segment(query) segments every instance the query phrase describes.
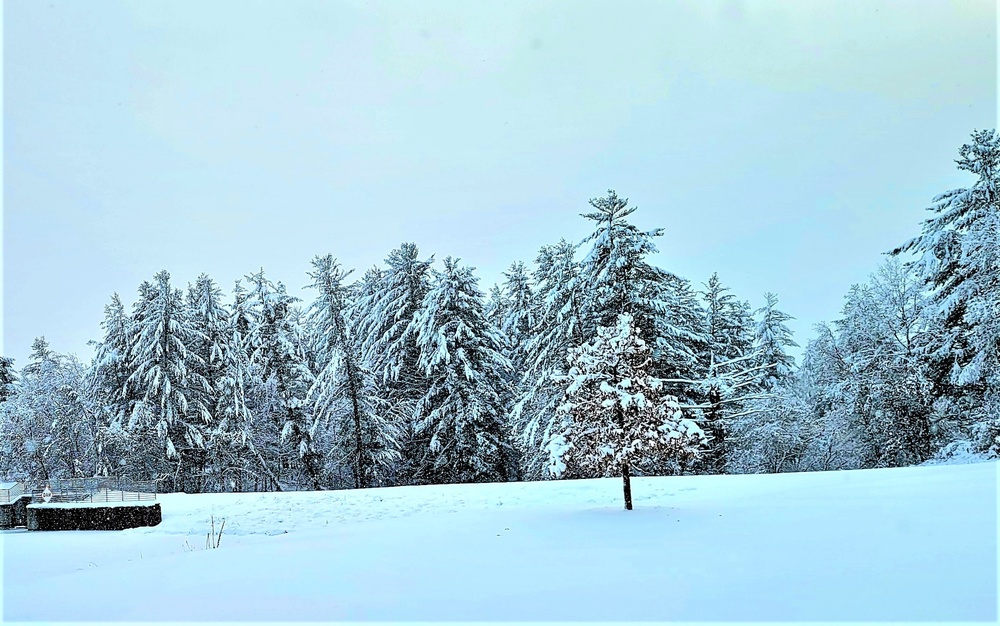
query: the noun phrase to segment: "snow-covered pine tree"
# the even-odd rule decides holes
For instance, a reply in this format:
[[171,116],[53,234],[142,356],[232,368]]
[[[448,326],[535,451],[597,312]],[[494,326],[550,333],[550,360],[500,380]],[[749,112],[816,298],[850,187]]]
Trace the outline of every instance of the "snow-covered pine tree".
[[9,357],[0,356],[0,403],[4,402],[14,394],[16,389],[16,385],[18,378],[13,359]]
[[[280,476],[281,469],[296,470],[305,478],[313,489],[321,489],[322,451],[316,448],[314,422],[306,397],[314,378],[306,363],[306,355],[300,350],[299,333],[293,325],[294,314],[291,310],[297,299],[287,294],[283,283],[270,281],[262,270],[246,277],[251,286],[249,297],[253,319],[249,337],[252,363],[259,366],[256,395],[257,405],[251,411],[265,422],[264,440],[256,446],[257,451],[266,452],[269,474]],[[274,439],[275,430],[280,431],[280,443]]]
[[[542,315],[541,306],[530,275],[522,261],[516,261],[503,275],[504,279],[500,286],[494,286],[495,293],[491,296],[491,302],[498,300],[503,305],[497,316],[486,318],[500,330],[504,343],[504,355],[512,362],[507,387],[513,396],[502,399],[505,406],[518,403],[531,386],[525,375],[532,357],[529,346],[534,335],[538,330]],[[512,441],[518,458],[517,467],[518,480],[524,476],[531,459],[536,456],[535,446],[525,449],[520,436],[515,436]],[[524,431],[522,426],[516,418],[513,422],[516,435],[520,435]]]
[[105,317],[101,325],[104,331],[103,340],[95,344],[95,355],[88,377],[91,383],[91,393],[105,408],[110,421],[121,420],[131,413],[131,404],[127,396],[127,379],[129,375],[128,358],[132,334],[130,321],[118,294],[114,293],[109,304],[104,307]]
[[754,350],[758,364],[766,367],[759,373],[762,389],[772,389],[791,375],[794,369],[794,358],[786,352],[786,348],[799,347],[786,323],[795,318],[777,309],[778,299],[774,293],[766,292],[764,306],[756,311],[758,316],[754,337]]
[[503,481],[509,478],[514,468],[505,407],[502,401],[507,392],[501,388],[511,365],[502,353],[499,331],[488,324],[484,312],[483,296],[472,268],[459,266],[458,260],[448,257],[414,318],[411,331],[416,337],[420,355],[419,364],[430,383],[427,391],[416,407],[416,437],[422,448],[416,480],[437,483]]
[[500,328],[511,343],[510,357],[516,372],[520,373],[524,370],[528,356],[527,345],[539,322],[540,315],[538,299],[534,291],[531,278],[523,262],[518,261],[512,264],[504,274],[502,289],[507,307],[502,316]]
[[560,410],[568,416],[570,422],[564,433],[571,457],[579,467],[600,476],[622,475],[625,509],[632,510],[631,477],[633,471],[667,456],[680,460],[696,455],[703,433],[694,421],[684,418],[676,398],[662,392],[662,383],[651,375],[651,352],[628,313],[619,315],[614,326],[598,328],[596,339],[570,351],[569,384]]
[[332,255],[314,257],[311,287],[319,291],[308,311],[315,331],[314,346],[321,369],[309,393],[310,400],[314,403],[316,420],[333,424],[335,453],[341,463],[350,467],[356,489],[384,484],[399,460],[399,446],[396,422],[388,413],[391,404],[379,396],[373,375],[365,366],[361,357],[361,343],[348,325],[347,312],[350,306],[351,288],[343,283],[351,272],[342,270]]
[[[427,392],[428,382],[418,364],[419,350],[412,328],[412,322],[430,288],[430,270],[434,257],[420,260],[418,248],[412,243],[404,243],[397,249],[392,251],[385,260],[386,268],[377,274],[366,274],[361,291],[350,313],[351,325],[356,327],[355,335],[361,340],[363,360],[382,390],[381,395],[392,405],[392,414],[412,416],[416,405]],[[397,426],[403,448],[399,474],[401,482],[410,482],[416,471],[423,454],[422,446],[415,439],[415,424],[412,418],[406,418]]]
[[785,322],[794,318],[777,309],[777,296],[769,292],[765,296],[765,305],[756,311],[758,317],[754,334],[751,365],[755,368],[752,379],[741,376],[749,391],[761,391],[761,397],[743,402],[743,411],[727,417],[727,434],[725,468],[728,473],[741,473],[795,471],[803,455],[804,444],[803,425],[807,422],[808,406],[804,399],[803,386],[794,380],[794,360],[784,349],[797,346]]
[[753,326],[749,305],[737,299],[722,283],[717,274],[713,272],[702,293],[705,304],[706,318],[706,329],[710,344],[706,360],[719,364],[746,356],[751,353],[753,340]]
[[[141,395],[129,386],[131,348],[134,337],[132,330],[132,320],[126,312],[119,295],[114,293],[109,304],[104,307],[105,317],[102,323],[103,339],[95,344],[95,354],[87,375],[87,392],[95,406],[97,426],[95,475],[116,475],[129,466],[130,447],[142,447],[146,442],[130,442],[130,433],[126,432],[126,427],[136,405],[141,399]],[[155,444],[154,438],[147,434],[150,444]]]
[[666,383],[666,389],[684,404],[696,403],[700,398],[698,391],[693,388],[694,382],[704,379],[708,372],[707,364],[702,362],[703,355],[708,353],[711,343],[706,328],[706,313],[689,281],[668,272],[664,283],[658,287],[662,293],[657,297],[665,302],[665,311],[656,318],[656,343],[652,346],[654,375],[673,382]]
[[22,371],[23,375],[37,375],[45,366],[50,364],[55,361],[57,356],[55,352],[51,350],[50,345],[43,335],[35,338],[32,343],[32,351],[29,357],[29,361]]
[[713,273],[702,292],[706,314],[706,336],[709,342],[707,351],[702,357],[706,370],[705,378],[697,386],[703,395],[704,427],[710,439],[710,449],[702,459],[704,470],[721,474],[727,462],[730,422],[734,415],[742,415],[747,408],[745,401],[756,397],[759,372],[770,365],[758,365],[753,350],[753,323],[749,305],[736,299],[722,283],[717,274]]
[[582,304],[584,296],[579,278],[580,267],[575,258],[576,246],[563,239],[558,244],[542,246],[535,260],[534,281],[540,308],[537,324],[526,345],[526,359],[520,378],[520,394],[512,412],[512,419],[524,453],[522,465],[524,477],[535,479],[552,477],[554,469],[564,466],[562,455],[567,447],[561,437],[563,417],[556,412],[565,386],[559,377],[565,374],[568,350],[583,344]]
[[195,283],[188,288],[187,301],[191,323],[196,332],[192,349],[199,358],[193,368],[201,374],[209,384],[209,394],[204,401],[211,414],[215,415],[215,388],[225,369],[225,357],[227,350],[229,312],[222,301],[222,291],[208,275],[203,273],[199,275]]
[[491,287],[489,296],[485,303],[484,315],[488,324],[498,330],[502,353],[511,361],[512,366],[509,372],[509,378],[506,382],[509,389],[516,393],[518,378],[521,371],[517,366],[515,354],[517,350],[517,338],[508,334],[505,328],[508,317],[512,310],[512,303],[502,284],[496,284]]
[[494,326],[502,329],[509,310],[509,305],[505,294],[501,285],[496,284],[491,287],[484,313],[487,319]]
[[196,364],[202,365],[200,357],[191,350],[200,337],[185,308],[181,291],[171,286],[169,272],[162,271],[155,275],[151,288],[143,288],[132,328],[133,338],[130,346],[128,387],[142,398],[142,407],[136,407],[130,419],[129,431],[154,429],[162,445],[168,462],[173,462],[172,489],[193,492],[199,487],[196,476],[211,416],[202,399],[209,388],[205,378],[191,367]]
[[[931,303],[937,316],[941,318],[944,331],[941,343],[930,356],[936,371],[934,378],[935,387],[951,396],[968,395],[973,397],[971,404],[981,406],[990,396],[1000,396],[1000,300],[995,295],[1000,292],[1000,147],[1000,135],[994,130],[974,131],[971,142],[959,149],[958,169],[977,177],[971,187],[952,190],[936,197],[929,209],[936,214],[924,222],[921,234],[895,250],[892,254],[913,253],[917,258],[912,264],[917,273],[932,290]],[[988,433],[981,441],[981,448],[993,447],[1000,454],[1000,418],[987,417],[982,429]]]
[[[213,435],[220,421],[219,392],[227,370],[228,338],[227,328],[229,313],[222,301],[222,291],[208,275],[200,274],[195,283],[188,286],[187,301],[188,315],[194,332],[191,352],[198,357],[192,360],[191,369],[203,378],[207,384],[203,388],[191,390],[193,395],[207,410]],[[218,452],[215,448],[216,440],[211,436],[207,436],[207,447],[193,451],[194,461],[198,469],[197,491],[205,491],[206,479],[211,480],[211,488],[218,491],[223,487],[220,467],[208,467],[209,457],[218,458]]]
[[[392,251],[385,261],[387,267],[381,274],[381,284],[377,289],[358,300],[354,308],[359,336],[363,338],[364,355],[374,374],[386,382],[396,382],[398,387],[423,391],[419,378],[414,378],[419,369],[416,365],[418,353],[414,340],[408,330],[430,287],[430,268],[434,259],[420,260],[418,248],[413,243],[404,243],[397,249]],[[412,390],[407,395],[414,396]]]
[[580,278],[585,296],[582,307],[583,337],[593,338],[598,327],[614,326],[618,315],[625,313],[631,315],[640,334],[647,343],[653,343],[656,337],[655,320],[666,308],[666,303],[659,298],[663,292],[655,287],[666,281],[667,273],[649,263],[645,258],[658,251],[652,239],[663,235],[663,228],[646,232],[641,231],[626,219],[638,208],[628,205],[628,199],[618,197],[614,190],[609,190],[607,196],[589,200],[594,212],[580,214],[596,223],[595,231],[580,244],[592,243],[590,250],[581,262]]
[[261,390],[264,386],[261,374],[264,370],[260,365],[251,363],[251,330],[255,324],[248,293],[238,279],[233,288],[233,302],[225,327],[226,334],[224,360],[225,368],[217,387],[217,423],[212,433],[213,450],[216,462],[224,479],[223,486],[236,492],[280,487],[280,481],[275,473],[275,468],[258,448],[276,447],[277,435],[269,439],[270,430],[266,427],[270,415],[258,419],[251,408],[255,391]]
[[666,310],[663,286],[669,274],[647,263],[646,257],[657,251],[652,239],[663,234],[661,229],[645,232],[639,230],[626,219],[637,209],[628,205],[628,200],[609,190],[607,196],[589,200],[594,211],[580,215],[596,222],[595,231],[579,245],[592,244],[580,263],[574,259],[576,247],[563,241],[556,246],[544,247],[539,254],[535,273],[539,299],[543,304],[537,331],[528,343],[524,389],[513,413],[528,455],[529,476],[536,475],[539,464],[543,474],[573,475],[572,467],[567,471],[561,457],[567,449],[561,433],[565,431],[565,420],[554,411],[563,389],[554,383],[564,371],[567,351],[594,337],[598,327],[613,324],[620,313],[630,313],[646,342],[655,342],[657,318]]

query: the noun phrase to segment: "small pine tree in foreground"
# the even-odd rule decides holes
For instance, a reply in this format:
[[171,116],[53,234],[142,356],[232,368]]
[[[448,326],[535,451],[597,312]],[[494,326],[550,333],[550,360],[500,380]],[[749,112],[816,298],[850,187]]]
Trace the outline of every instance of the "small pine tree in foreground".
[[563,436],[568,446],[569,460],[579,468],[603,476],[622,475],[625,509],[632,510],[631,475],[633,469],[660,462],[666,457],[682,460],[695,456],[705,435],[694,421],[683,417],[678,401],[674,396],[663,393],[661,381],[649,374],[651,366],[650,350],[641,337],[630,314],[620,314],[614,326],[598,328],[597,338],[569,352],[569,384],[560,411],[567,415]]

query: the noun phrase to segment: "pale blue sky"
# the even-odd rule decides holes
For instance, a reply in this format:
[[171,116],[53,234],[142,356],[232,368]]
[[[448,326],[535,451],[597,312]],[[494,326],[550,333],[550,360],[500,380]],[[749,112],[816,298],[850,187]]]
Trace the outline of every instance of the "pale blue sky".
[[260,267],[302,296],[311,257],[329,252],[360,274],[403,241],[415,241],[424,255],[453,255],[478,268],[484,292],[513,260],[533,261],[539,245],[587,235],[586,200],[612,187],[638,205],[637,224],[666,229],[657,263],[701,285],[714,270],[742,298],[759,307],[764,291],[776,291],[802,344],[817,321],[836,318],[847,288],[877,268],[881,253],[915,234],[933,195],[971,182],[953,169],[958,148],[976,128],[995,128],[997,111],[996,8],[991,0],[960,2],[879,1],[713,2],[443,2],[248,2],[14,0],[4,3],[4,352],[23,366],[33,337],[44,334],[55,349],[90,359],[89,339],[99,339],[103,307],[115,290],[131,305],[139,282],[166,268],[180,287],[206,271],[229,291],[234,280]]

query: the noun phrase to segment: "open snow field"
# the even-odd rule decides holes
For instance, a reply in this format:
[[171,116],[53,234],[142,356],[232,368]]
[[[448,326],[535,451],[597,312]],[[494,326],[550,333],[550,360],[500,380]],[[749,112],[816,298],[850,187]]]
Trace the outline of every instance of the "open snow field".
[[[619,479],[509,484],[464,485],[278,494],[160,495],[164,522],[157,527],[115,532],[2,532],[4,622],[213,621],[794,621],[997,621],[997,463],[827,473],[634,479],[635,511],[623,511]],[[204,550],[210,515],[227,520],[219,549]]]

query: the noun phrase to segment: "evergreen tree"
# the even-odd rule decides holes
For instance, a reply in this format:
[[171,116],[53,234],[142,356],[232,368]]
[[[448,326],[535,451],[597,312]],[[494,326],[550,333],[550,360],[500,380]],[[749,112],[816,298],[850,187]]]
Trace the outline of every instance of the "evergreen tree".
[[154,428],[163,445],[167,461],[177,461],[173,473],[173,487],[178,490],[195,491],[201,486],[195,475],[201,460],[201,452],[205,447],[205,429],[211,422],[211,415],[201,398],[208,390],[208,382],[191,365],[204,365],[199,356],[192,351],[195,342],[201,338],[185,308],[181,291],[170,286],[170,274],[163,270],[156,275],[152,289],[143,289],[132,328],[134,335],[129,356],[130,374],[125,384],[142,398],[142,406],[133,411],[129,426],[130,430]]
[[18,380],[18,376],[13,364],[14,362],[12,358],[0,356],[0,403],[4,402],[12,396],[16,391],[16,384]]
[[706,330],[710,344],[706,360],[710,363],[709,367],[720,367],[725,362],[744,357],[751,353],[753,338],[753,329],[752,318],[748,304],[737,300],[727,287],[723,286],[717,274],[713,272],[702,293],[705,302],[706,320]]
[[[488,321],[500,330],[504,342],[503,351],[512,364],[505,387],[513,395],[503,398],[503,405],[508,406],[519,402],[532,387],[530,379],[526,374],[531,358],[530,343],[538,329],[542,317],[541,306],[530,276],[523,262],[517,261],[503,274],[504,280],[497,293],[491,296],[491,302],[499,298],[503,308],[496,317]],[[536,455],[534,447],[526,448],[519,436],[512,441],[518,460],[516,464],[518,477],[524,476],[524,469],[530,475],[536,474],[528,469]],[[514,421],[516,433],[523,434],[523,424],[519,423],[522,416],[518,414]]]
[[[258,366],[255,394],[256,405],[252,410],[264,423],[263,441],[254,447],[260,451],[267,451],[268,473],[280,475],[280,469],[298,469],[314,489],[321,489],[322,452],[316,447],[314,422],[306,396],[314,378],[306,363],[306,356],[302,351],[298,332],[293,323],[294,315],[292,308],[297,299],[287,294],[283,283],[269,281],[262,270],[246,277],[252,287],[249,296],[252,306],[253,322],[248,340],[251,351],[251,362]],[[280,441],[274,437],[275,430],[280,431]],[[272,469],[276,463],[278,472]]]
[[708,370],[703,356],[710,351],[711,341],[706,328],[706,313],[689,281],[668,272],[663,283],[659,288],[661,292],[659,298],[665,302],[665,311],[656,318],[656,343],[652,346],[654,374],[666,380],[667,389],[684,404],[696,403],[700,398],[699,393],[693,386],[695,382],[704,379]]
[[102,322],[103,340],[95,344],[95,355],[87,375],[88,394],[95,405],[96,457],[95,475],[115,475],[128,465],[129,451],[137,442],[132,442],[126,430],[127,423],[141,397],[137,391],[130,388],[128,384],[133,337],[132,321],[126,312],[119,295],[114,293],[109,304],[104,307],[105,317]]
[[562,239],[558,244],[543,246],[538,253],[534,275],[539,312],[536,326],[525,346],[523,371],[520,375],[520,394],[511,414],[523,453],[523,467],[526,477],[535,479],[553,476],[554,469],[565,466],[562,456],[566,448],[560,434],[564,419],[557,410],[565,385],[561,378],[566,372],[566,358],[570,349],[584,342],[582,321],[583,295],[579,264],[575,259],[576,246]]
[[383,483],[400,458],[395,424],[385,416],[390,404],[379,397],[374,378],[362,362],[360,343],[348,327],[346,312],[349,308],[350,290],[343,284],[350,272],[342,271],[331,254],[313,259],[314,272],[309,273],[314,282],[309,286],[318,290],[318,295],[310,307],[310,314],[316,330],[316,350],[321,368],[309,395],[315,405],[315,418],[333,422],[337,452],[351,469],[355,488],[364,488]]
[[569,385],[561,409],[569,418],[569,424],[563,433],[570,455],[579,467],[601,476],[622,475],[625,509],[632,510],[630,473],[665,456],[675,457],[679,463],[697,454],[697,446],[703,434],[693,420],[683,418],[677,398],[662,393],[662,383],[651,375],[651,353],[629,314],[621,314],[614,327],[602,327],[594,340],[570,351]]
[[280,490],[280,480],[276,473],[278,460],[269,460],[263,452],[277,449],[277,431],[267,428],[274,421],[264,407],[274,405],[258,401],[264,394],[263,368],[252,361],[252,333],[255,323],[250,296],[238,279],[233,288],[233,302],[226,325],[227,334],[225,360],[226,367],[217,389],[217,411],[219,420],[213,432],[213,449],[221,474],[227,477],[224,486],[239,491],[275,488]]
[[515,409],[515,417],[528,455],[529,475],[537,476],[540,465],[544,474],[574,475],[574,468],[567,469],[562,456],[567,449],[562,434],[567,426],[566,419],[554,410],[564,388],[554,382],[565,385],[565,358],[569,350],[594,337],[598,327],[613,325],[621,312],[631,314],[645,342],[655,343],[658,332],[657,325],[667,308],[664,286],[670,275],[648,263],[645,257],[657,251],[652,238],[662,235],[662,229],[645,232],[639,230],[626,219],[637,209],[628,205],[628,201],[610,189],[607,196],[589,200],[593,211],[581,215],[595,222],[595,231],[580,244],[591,244],[589,251],[578,264],[574,258],[576,247],[562,241],[559,245],[542,249],[537,260],[536,278],[540,302],[544,303],[539,316],[539,332],[527,343],[525,385]]
[[416,479],[432,482],[478,482],[507,480],[513,470],[513,451],[509,443],[503,398],[506,392],[501,388],[511,364],[503,355],[499,331],[488,324],[484,312],[483,297],[471,268],[458,266],[458,260],[447,257],[411,326],[419,348],[419,365],[430,382],[428,390],[417,406],[416,437],[423,448]]
[[201,274],[194,285],[189,285],[187,301],[191,323],[196,332],[194,338],[192,349],[199,357],[194,367],[207,380],[209,392],[203,403],[210,409],[210,413],[215,414],[215,389],[225,370],[225,358],[227,350],[229,312],[222,302],[222,291],[214,281],[206,274]]
[[761,387],[771,390],[779,383],[788,379],[794,369],[794,358],[786,353],[786,348],[799,346],[792,338],[792,333],[785,323],[793,319],[791,316],[777,309],[778,297],[769,291],[765,296],[765,305],[756,311],[759,317],[754,336],[754,351],[757,356],[758,364],[766,367],[761,373]]
[[434,259],[420,260],[417,247],[411,243],[404,243],[386,258],[387,269],[382,274],[379,288],[359,299],[356,306],[359,336],[364,338],[363,347],[365,359],[372,369],[373,373],[383,381],[399,383],[395,387],[401,391],[408,388],[420,390],[421,386],[415,378],[418,369],[416,365],[418,351],[409,329],[416,314],[430,288],[429,271]]
[[95,345],[95,354],[90,373],[93,394],[105,404],[111,419],[119,421],[131,413],[131,404],[128,400],[127,380],[129,375],[128,356],[130,352],[132,333],[130,321],[118,294],[114,293],[109,304],[104,307],[105,317],[101,324],[104,331],[103,340]]
[[655,288],[667,279],[666,273],[648,263],[645,258],[657,251],[652,239],[663,235],[663,228],[645,232],[641,231],[626,220],[637,208],[628,206],[628,199],[619,197],[610,189],[606,197],[590,199],[590,205],[595,211],[581,215],[597,223],[595,230],[583,243],[592,242],[592,247],[581,263],[581,277],[587,297],[583,301],[583,336],[589,338],[595,336],[596,328],[614,326],[619,314],[626,313],[631,315],[643,339],[649,344],[656,339],[655,320],[666,307],[666,303],[658,298],[662,292]]
[[488,321],[494,326],[502,329],[504,325],[504,321],[509,313],[510,306],[507,298],[500,284],[496,284],[491,287],[489,296],[485,310],[485,314]]
[[745,401],[755,393],[759,372],[770,365],[758,366],[753,351],[753,328],[749,305],[736,299],[721,282],[717,274],[713,272],[702,293],[705,304],[707,351],[702,357],[708,371],[699,386],[704,398],[704,426],[712,447],[702,459],[706,471],[722,473],[726,465],[730,446],[730,422],[734,415],[742,415],[747,408]]
[[48,342],[43,335],[34,339],[32,345],[32,351],[29,357],[29,362],[23,369],[23,374],[28,375],[36,375],[48,364],[55,361],[57,354],[52,351]]
[[[207,274],[200,274],[194,285],[189,285],[187,300],[188,313],[194,333],[191,348],[192,352],[197,358],[192,360],[191,369],[205,380],[206,386],[191,391],[206,409],[209,416],[208,421],[216,428],[220,421],[219,392],[227,373],[228,335],[228,311],[222,302],[222,291]],[[197,466],[199,475],[206,474],[209,452],[205,447],[193,451],[194,462]],[[214,478],[213,484],[217,488],[222,487],[218,468],[211,468]],[[197,481],[197,491],[204,491],[204,479]],[[214,437],[210,437],[211,448],[216,444]],[[218,451],[212,449],[213,456],[218,456]]]
[[[388,255],[385,270],[366,274],[361,291],[350,313],[350,317],[357,329],[355,334],[361,341],[362,359],[382,390],[380,394],[390,405],[392,415],[412,416],[418,403],[427,393],[428,383],[418,363],[420,354],[412,323],[430,288],[430,273],[433,257],[421,261],[416,245],[405,243]],[[411,417],[401,419],[396,426],[402,445],[402,456],[399,474],[404,483],[410,481],[416,473],[423,454],[422,446],[416,439],[416,425]]]
[[539,322],[539,306],[536,295],[533,290],[531,279],[523,263],[519,261],[512,264],[504,276],[502,288],[505,297],[506,309],[503,313],[499,327],[510,340],[512,352],[511,357],[517,371],[523,371],[527,357],[527,345]]
[[[966,395],[973,397],[973,404],[982,406],[989,397],[1000,395],[1000,303],[996,296],[1000,287],[1000,137],[994,129],[973,132],[971,143],[963,145],[959,152],[958,169],[974,175],[977,179],[971,187],[952,190],[935,198],[931,210],[936,214],[924,222],[922,234],[893,251],[895,255],[910,251],[917,256],[912,266],[931,290],[931,305],[942,322],[941,344],[928,354],[935,370],[934,383],[940,394],[953,396]],[[986,417],[983,447],[993,446],[1000,452],[1000,419]]]

